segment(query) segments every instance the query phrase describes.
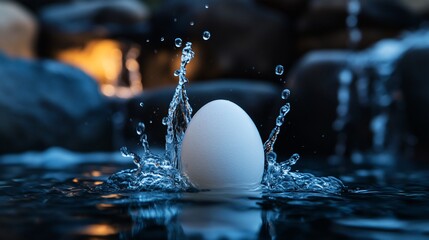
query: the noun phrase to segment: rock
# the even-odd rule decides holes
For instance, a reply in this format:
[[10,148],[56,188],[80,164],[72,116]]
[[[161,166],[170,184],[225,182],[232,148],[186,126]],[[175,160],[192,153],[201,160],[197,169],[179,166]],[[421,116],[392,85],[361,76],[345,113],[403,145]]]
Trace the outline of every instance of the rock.
[[424,47],[416,47],[406,52],[398,62],[397,71],[397,76],[401,79],[402,83],[403,96],[405,100],[408,125],[411,132],[415,137],[415,143],[419,154],[423,154],[425,157],[429,156],[428,150],[429,148],[429,111],[427,111],[429,104],[429,82],[427,76],[429,76],[429,68],[426,67],[429,60],[429,46]]
[[148,27],[145,23],[150,14],[148,9],[142,2],[135,0],[113,1],[115,0],[93,0],[84,2],[75,1],[52,4],[43,7],[39,12],[39,17],[41,24],[41,41],[39,46],[42,55],[51,57],[58,51],[65,48],[79,46],[83,45],[91,40],[102,38],[117,38],[128,39],[132,36],[141,34],[146,35],[148,31]]
[[41,150],[53,146],[57,146],[79,151],[111,150],[112,140],[110,113],[104,98],[99,92],[97,84],[89,77],[77,69],[52,61],[38,61],[15,59],[0,54],[0,140],[0,153],[25,151],[30,150]]
[[35,18],[18,4],[11,2],[0,2],[0,36],[4,36],[0,38],[0,52],[3,52],[10,56],[19,57],[34,57],[34,52],[33,47],[36,35],[37,24]]
[[342,51],[320,51],[307,54],[293,69],[288,78],[288,86],[291,91],[291,110],[288,115],[285,130],[286,134],[278,140],[282,141],[277,146],[281,145],[288,149],[289,154],[296,152],[306,155],[331,155],[335,152],[334,148],[337,141],[337,133],[333,129],[333,124],[337,116],[336,109],[338,103],[337,92],[339,84],[338,77],[339,73],[346,65],[351,53]]

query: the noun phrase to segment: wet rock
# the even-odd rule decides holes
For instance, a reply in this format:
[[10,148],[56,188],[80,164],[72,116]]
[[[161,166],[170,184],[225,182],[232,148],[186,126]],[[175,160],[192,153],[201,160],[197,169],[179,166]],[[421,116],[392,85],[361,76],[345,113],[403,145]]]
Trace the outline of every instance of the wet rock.
[[337,90],[339,85],[338,76],[341,70],[346,66],[347,60],[350,56],[350,53],[341,51],[336,52],[328,51],[320,51],[308,54],[298,63],[289,76],[288,81],[288,85],[291,91],[291,110],[287,117],[285,127],[285,136],[280,138],[277,146],[281,146],[288,149],[289,153],[298,152],[301,154],[313,155],[329,155],[333,154],[337,138],[337,134],[333,129],[333,123],[337,117],[336,108],[338,103],[337,94]]
[[69,47],[78,46],[96,38],[129,38],[134,35],[147,34],[148,28],[146,21],[149,17],[149,11],[145,5],[139,1],[133,0],[118,1],[110,0],[107,1],[97,0],[83,2],[75,1],[47,5],[40,10],[39,17],[42,28],[40,47],[41,53],[45,56],[53,56],[55,52],[61,49]]
[[35,18],[18,4],[12,2],[8,2],[0,2],[0,36],[4,36],[0,38],[0,51],[4,52],[10,56],[21,57],[33,57],[34,55],[33,47],[36,35],[37,24]]
[[402,88],[405,101],[408,123],[410,129],[415,138],[415,143],[420,154],[423,153],[427,156],[429,155],[428,151],[429,145],[429,111],[427,111],[429,104],[429,82],[427,76],[429,76],[429,69],[427,66],[429,59],[429,47],[420,47],[418,48],[414,48],[405,53],[398,63],[397,75],[399,76],[402,82]]
[[101,95],[95,81],[77,69],[52,61],[36,61],[13,59],[0,54],[0,143],[0,153],[25,151],[26,150],[39,150],[54,146],[58,146],[78,151],[101,150],[110,149],[112,140],[110,116],[105,100]]

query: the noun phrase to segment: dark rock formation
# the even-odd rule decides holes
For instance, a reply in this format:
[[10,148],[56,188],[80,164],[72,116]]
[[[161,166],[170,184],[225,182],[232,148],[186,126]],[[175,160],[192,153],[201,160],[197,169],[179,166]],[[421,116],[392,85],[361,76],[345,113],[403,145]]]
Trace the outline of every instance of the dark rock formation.
[[90,151],[111,149],[111,133],[110,114],[104,98],[100,93],[95,81],[77,69],[52,61],[42,61],[38,62],[28,60],[12,59],[0,54],[0,149],[0,153],[30,150],[38,150],[53,146],[58,146],[81,151]]

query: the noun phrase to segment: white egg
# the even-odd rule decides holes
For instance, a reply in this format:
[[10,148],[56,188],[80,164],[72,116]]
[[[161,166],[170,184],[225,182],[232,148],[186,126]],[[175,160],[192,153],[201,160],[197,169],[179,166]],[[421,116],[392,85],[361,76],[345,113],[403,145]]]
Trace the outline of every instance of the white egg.
[[227,100],[215,100],[203,106],[193,117],[186,131],[182,144],[181,160],[182,170],[189,179],[197,188],[204,189],[220,189],[224,188],[245,189],[251,189],[257,187],[261,182],[264,169],[264,151],[262,141],[258,131],[254,123],[244,110],[237,105]]

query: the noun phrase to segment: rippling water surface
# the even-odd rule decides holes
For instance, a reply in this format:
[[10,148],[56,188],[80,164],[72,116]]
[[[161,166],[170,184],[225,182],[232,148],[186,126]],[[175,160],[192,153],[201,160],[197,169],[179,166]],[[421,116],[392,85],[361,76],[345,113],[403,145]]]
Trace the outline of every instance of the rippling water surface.
[[148,239],[275,239],[345,239],[429,239],[429,169],[409,166],[386,170],[356,168],[345,171],[335,171],[321,160],[303,159],[300,170],[320,175],[330,175],[339,177],[349,188],[350,192],[339,194],[296,192],[270,193],[266,192],[186,192],[176,193],[154,192],[107,192],[102,188],[103,184],[112,173],[131,166],[128,160],[124,160],[119,154],[77,154],[58,149],[52,149],[42,153],[33,153],[0,157],[0,239],[129,239],[133,238]]

